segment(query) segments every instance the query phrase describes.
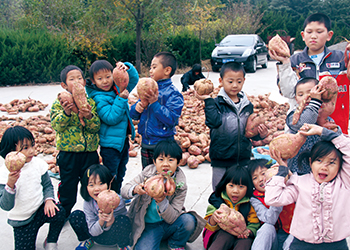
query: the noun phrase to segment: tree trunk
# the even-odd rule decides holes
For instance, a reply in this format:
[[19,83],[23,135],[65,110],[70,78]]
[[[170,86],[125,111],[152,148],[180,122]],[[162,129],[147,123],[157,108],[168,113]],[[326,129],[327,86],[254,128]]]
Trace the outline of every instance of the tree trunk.
[[139,74],[141,73],[141,30],[142,26],[140,22],[140,20],[136,20],[136,68]]

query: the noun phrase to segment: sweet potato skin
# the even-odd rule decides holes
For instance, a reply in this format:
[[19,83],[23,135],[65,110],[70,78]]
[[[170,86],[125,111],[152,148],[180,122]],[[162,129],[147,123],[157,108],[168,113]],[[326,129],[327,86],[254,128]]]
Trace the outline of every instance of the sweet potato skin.
[[302,135],[298,132],[297,134],[283,134],[279,136],[274,138],[269,144],[269,148],[281,153],[282,160],[283,159],[289,159],[295,157],[299,151],[301,147],[305,142],[307,137]]

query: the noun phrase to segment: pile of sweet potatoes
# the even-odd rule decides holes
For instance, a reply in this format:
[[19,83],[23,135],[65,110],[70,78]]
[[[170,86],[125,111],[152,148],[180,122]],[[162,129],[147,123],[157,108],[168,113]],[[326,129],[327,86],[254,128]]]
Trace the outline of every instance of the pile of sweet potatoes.
[[15,99],[8,103],[4,104],[0,104],[0,111],[7,112],[8,114],[15,115],[19,113],[20,112],[37,112],[41,110],[44,110],[48,105],[49,104],[44,104],[39,101],[29,98],[27,99]]

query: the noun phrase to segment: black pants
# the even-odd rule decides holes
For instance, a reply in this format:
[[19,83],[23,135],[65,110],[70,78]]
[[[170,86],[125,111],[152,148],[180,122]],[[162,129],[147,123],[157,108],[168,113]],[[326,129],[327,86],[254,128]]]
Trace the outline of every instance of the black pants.
[[57,243],[59,235],[63,226],[65,222],[65,211],[63,207],[59,204],[57,204],[59,211],[56,210],[56,215],[53,217],[49,217],[45,215],[44,211],[44,207],[45,203],[43,203],[39,208],[36,213],[32,221],[24,226],[16,227],[13,228],[14,234],[15,246],[15,250],[36,250],[36,240],[38,231],[43,224],[48,223],[50,224],[47,239],[47,243]]
[[242,239],[235,236],[221,229],[220,229],[213,235],[212,235],[209,243],[207,249],[210,250],[219,250],[217,249],[224,250],[229,250],[233,249],[234,250],[250,250],[253,240],[252,238]]
[[61,181],[58,188],[58,194],[59,200],[62,205],[65,209],[66,213],[66,217],[68,217],[70,213],[72,208],[76,202],[77,190],[78,184],[87,168],[94,164],[99,164],[99,157],[97,151],[91,152],[68,152],[60,151],[57,157],[57,163],[60,169],[60,173]]
[[347,245],[347,243],[346,239],[344,239],[340,241],[329,243],[324,243],[316,244],[308,243],[304,241],[302,241],[294,237],[294,238],[290,246],[290,250],[301,250],[299,249],[306,250],[345,250],[349,249]]
[[153,164],[153,159],[154,149],[146,149],[142,147],[141,148],[141,155],[142,169],[143,169],[147,166],[151,164]]

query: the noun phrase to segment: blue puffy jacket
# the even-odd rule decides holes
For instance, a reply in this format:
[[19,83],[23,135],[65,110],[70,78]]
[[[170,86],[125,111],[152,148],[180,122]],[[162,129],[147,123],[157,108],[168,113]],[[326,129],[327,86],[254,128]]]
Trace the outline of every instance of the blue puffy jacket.
[[182,95],[178,90],[172,83],[171,79],[157,81],[159,94],[158,100],[147,107],[142,113],[138,113],[135,109],[137,103],[131,106],[130,114],[133,120],[140,120],[138,127],[138,131],[142,136],[142,143],[148,145],[154,145],[163,140],[173,138],[176,132],[175,126],[178,124],[178,120],[181,114],[184,103],[184,100]]
[[[121,152],[124,146],[127,133],[128,126],[130,126],[130,131],[133,140],[135,136],[135,130],[130,115],[128,100],[120,97],[115,90],[108,91],[108,92],[98,89],[91,81],[87,81],[86,87],[86,91],[89,97],[90,97],[95,101],[97,109],[97,113],[101,121],[101,125],[99,133],[100,139],[100,145],[103,147],[108,147],[116,149]],[[130,93],[138,83],[139,77],[138,72],[131,63],[125,62],[124,64],[128,66],[129,82],[127,89]],[[120,92],[119,88],[114,83],[114,87]]]

